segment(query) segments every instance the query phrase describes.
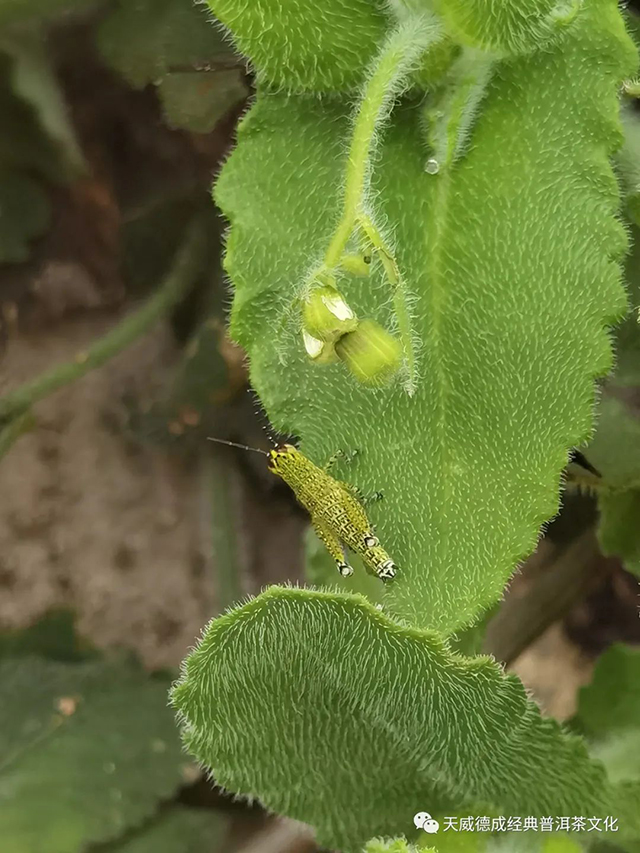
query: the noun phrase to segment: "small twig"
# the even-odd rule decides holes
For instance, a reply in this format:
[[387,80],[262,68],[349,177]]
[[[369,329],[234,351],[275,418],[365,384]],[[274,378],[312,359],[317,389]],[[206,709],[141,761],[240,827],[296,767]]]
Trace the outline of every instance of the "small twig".
[[[0,398],[0,422],[20,417],[35,403],[56,390],[76,380],[105,363],[140,337],[179,302],[192,284],[201,268],[206,245],[207,232],[204,221],[198,217],[188,228],[184,242],[177,254],[173,266],[157,291],[138,309],[124,318],[117,326],[83,352],[78,353],[73,361],[56,366]],[[11,428],[13,424],[7,424],[3,430]]]
[[371,173],[371,162],[379,136],[379,130],[390,114],[396,98],[404,89],[410,74],[425,50],[443,38],[443,32],[434,19],[419,15],[402,23],[393,31],[376,59],[369,77],[365,84],[356,114],[349,146],[343,190],[343,209],[341,218],[325,253],[324,266],[328,271],[338,267],[348,242],[356,230],[358,215],[366,209]]

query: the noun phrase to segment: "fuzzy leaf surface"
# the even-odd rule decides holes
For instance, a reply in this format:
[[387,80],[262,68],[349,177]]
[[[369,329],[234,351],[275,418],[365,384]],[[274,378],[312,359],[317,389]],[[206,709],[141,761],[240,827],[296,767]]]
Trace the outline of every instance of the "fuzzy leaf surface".
[[434,0],[434,5],[447,21],[451,29],[466,43],[509,54],[530,53],[557,37],[577,13],[579,2],[571,3],[555,0],[529,0],[524,11],[521,0],[503,0],[489,9],[485,0]]
[[269,0],[208,0],[208,5],[219,20],[228,27],[236,47],[252,61],[261,81],[292,91],[323,92],[350,89],[360,84],[367,66],[375,54],[389,20],[384,13],[384,3],[377,0],[289,0],[284,7]]
[[[616,91],[619,80],[635,67],[637,56],[613,1],[589,0],[561,41],[537,55],[502,62],[493,75],[474,125],[469,152],[444,174],[426,174],[420,108],[410,102],[395,109],[372,174],[374,199],[394,238],[398,263],[415,297],[414,328],[421,341],[419,387],[411,399],[398,384],[376,392],[356,383],[341,365],[313,366],[304,355],[298,321],[289,321],[281,338],[287,368],[283,370],[275,340],[296,286],[324,253],[337,215],[349,127],[349,106],[341,101],[263,93],[240,126],[238,146],[221,173],[215,197],[231,223],[225,264],[236,289],[230,330],[250,354],[252,381],[275,427],[301,437],[301,451],[320,464],[339,448],[362,451],[350,466],[336,465],[335,477],[351,481],[367,494],[381,489],[385,497],[369,514],[400,571],[386,594],[392,613],[412,623],[449,632],[470,623],[482,609],[497,600],[516,563],[534,548],[540,525],[557,511],[560,474],[570,447],[585,441],[592,427],[593,378],[611,367],[611,352],[605,326],[625,310],[625,297],[617,261],[626,248],[625,232],[615,217],[620,195],[607,157],[621,141]],[[389,291],[377,269],[368,280],[340,279],[339,288],[360,317],[372,317],[388,328],[393,324]]]
[[90,842],[102,842],[118,836],[153,813],[160,800],[171,795],[183,781],[183,769],[188,763],[181,749],[172,714],[166,706],[167,679],[148,676],[136,667],[98,662],[70,664],[33,657],[19,657],[0,660],[0,833],[4,848],[14,853],[76,853]]
[[173,689],[173,701],[181,715],[187,747],[213,772],[217,782],[232,791],[259,798],[269,809],[309,823],[317,829],[319,844],[348,853],[359,851],[371,837],[401,835],[416,837],[413,816],[427,804],[432,813],[477,801],[500,808],[504,814],[589,814],[603,810],[608,789],[602,768],[590,760],[580,739],[563,733],[556,721],[542,718],[536,705],[527,699],[521,683],[487,658],[464,658],[450,652],[435,633],[406,628],[392,621],[361,596],[272,587],[257,598],[210,623],[197,649],[187,658],[181,682]]

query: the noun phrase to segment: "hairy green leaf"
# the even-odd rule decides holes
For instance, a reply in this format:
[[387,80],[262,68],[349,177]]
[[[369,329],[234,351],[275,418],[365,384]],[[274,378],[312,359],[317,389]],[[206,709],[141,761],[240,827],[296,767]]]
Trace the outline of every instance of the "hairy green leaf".
[[538,708],[527,699],[521,683],[487,658],[466,659],[450,652],[435,634],[397,625],[360,596],[273,587],[254,600],[210,623],[197,649],[187,658],[181,682],[173,689],[173,702],[181,715],[187,747],[211,769],[218,783],[233,791],[260,799],[268,808],[315,825],[320,843],[347,852],[359,850],[371,837],[401,834],[414,837],[413,815],[427,808],[432,812],[475,802],[501,807],[503,814],[590,814],[602,811],[608,792],[601,766],[590,761],[580,740],[563,732],[555,721],[541,718]]
[[76,853],[90,842],[106,841],[139,824],[155,810],[159,800],[172,794],[183,781],[183,774],[187,761],[182,753],[171,712],[166,706],[167,679],[148,676],[134,665],[99,663],[68,664],[32,657],[19,657],[0,660],[0,833],[3,848],[15,853]]
[[353,88],[361,83],[367,66],[377,50],[388,20],[383,12],[385,4],[379,0],[289,0],[285,9],[269,0],[208,0],[209,6],[218,19],[228,27],[238,49],[250,59],[255,66],[260,80],[294,91],[311,91],[320,92]]
[[574,20],[580,8],[582,0],[528,0],[525,8],[520,0],[503,0],[488,7],[486,0],[434,0],[434,5],[443,16],[453,31],[462,41],[481,48],[508,54],[529,53],[545,45],[551,40],[560,36],[563,30]]
[[217,853],[227,849],[222,844],[227,828],[227,821],[222,815],[208,810],[182,807],[172,807],[149,825],[143,827],[123,841],[112,844],[105,853]]
[[[307,360],[290,300],[326,248],[337,217],[350,123],[348,105],[339,101],[263,93],[240,126],[238,146],[221,173],[215,196],[231,222],[225,265],[235,285],[231,332],[250,354],[252,380],[276,428],[301,436],[303,452],[320,464],[338,449],[360,449],[355,463],[336,466],[336,476],[354,483],[365,493],[382,490],[385,500],[369,510],[383,544],[400,567],[395,582],[388,587],[387,603],[395,614],[415,624],[451,631],[471,622],[482,609],[497,600],[515,564],[535,546],[540,525],[557,511],[559,479],[570,446],[584,442],[592,428],[593,378],[611,367],[611,352],[605,325],[624,311],[625,298],[616,261],[626,248],[625,232],[615,216],[620,197],[607,157],[621,141],[616,87],[635,66],[636,56],[613,1],[589,0],[561,40],[535,56],[501,61],[489,80],[471,133],[472,145],[454,165],[437,174],[426,174],[421,105],[411,102],[395,109],[375,164],[372,197],[393,236],[398,262],[413,297],[414,330],[420,341],[418,390],[410,399],[399,384],[383,390],[364,388],[339,365],[317,366]],[[394,324],[389,291],[378,269],[367,279],[342,278],[339,288],[360,317],[372,317],[388,328]]]

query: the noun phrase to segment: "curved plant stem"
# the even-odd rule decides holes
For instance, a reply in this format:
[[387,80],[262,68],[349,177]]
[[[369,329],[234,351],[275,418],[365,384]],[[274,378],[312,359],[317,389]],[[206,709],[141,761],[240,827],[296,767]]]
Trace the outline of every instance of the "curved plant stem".
[[[93,369],[102,365],[137,339],[181,300],[201,270],[207,243],[207,233],[204,221],[198,218],[188,228],[184,242],[177,254],[171,269],[157,291],[138,309],[124,318],[119,324],[72,361],[58,365],[0,398],[0,421],[8,421],[24,414],[35,403],[54,391],[78,379]],[[14,425],[5,425],[5,431]]]
[[368,216],[362,215],[359,220],[362,231],[379,256],[387,279],[393,289],[393,303],[401,339],[403,343],[403,347],[408,376],[408,390],[411,395],[415,389],[416,360],[413,342],[413,334],[407,289],[392,251],[376,228],[374,223]]
[[389,37],[374,62],[356,113],[347,159],[343,193],[343,212],[325,254],[323,266],[312,274],[304,289],[307,294],[325,275],[331,275],[344,259],[349,240],[357,234],[379,255],[387,281],[393,292],[393,303],[403,347],[408,379],[406,387],[409,394],[414,394],[416,378],[416,363],[410,311],[407,291],[391,248],[376,225],[372,202],[369,198],[369,186],[374,151],[382,124],[387,120],[397,97],[406,89],[411,73],[425,51],[442,37],[442,29],[432,16],[420,14],[407,17]]
[[348,154],[343,197],[343,214],[325,255],[325,266],[331,270],[338,265],[355,228],[358,215],[364,208],[371,167],[371,162],[377,132],[381,124],[388,118],[395,100],[406,86],[409,75],[423,52],[442,37],[441,28],[430,18],[415,16],[406,20],[391,34],[374,63],[373,69],[365,85],[355,121]]

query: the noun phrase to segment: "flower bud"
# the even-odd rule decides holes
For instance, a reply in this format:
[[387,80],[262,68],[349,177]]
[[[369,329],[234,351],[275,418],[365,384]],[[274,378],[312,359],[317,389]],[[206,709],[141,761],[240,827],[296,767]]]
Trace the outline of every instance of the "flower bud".
[[339,357],[362,384],[377,386],[385,385],[400,368],[402,359],[402,344],[376,322],[366,318],[359,323],[357,329],[343,336],[334,346]]
[[330,285],[321,285],[313,289],[304,303],[303,310],[303,330],[312,337],[326,343],[333,343],[346,333],[351,332],[358,327],[358,321],[353,311],[336,288]]

